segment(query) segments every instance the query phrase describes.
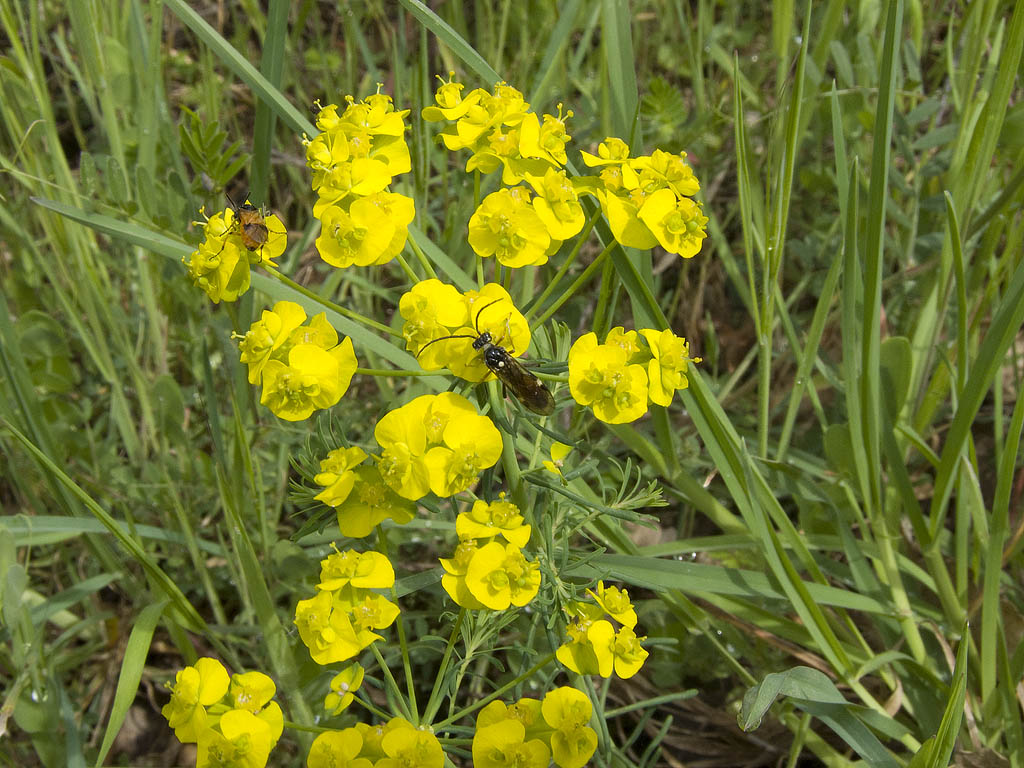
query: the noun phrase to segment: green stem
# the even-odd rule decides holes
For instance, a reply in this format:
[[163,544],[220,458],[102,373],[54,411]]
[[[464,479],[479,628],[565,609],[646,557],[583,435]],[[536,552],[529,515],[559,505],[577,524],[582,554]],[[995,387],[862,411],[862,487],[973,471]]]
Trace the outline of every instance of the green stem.
[[365,375],[389,377],[427,376],[437,374],[439,371],[429,371],[421,369],[414,370],[412,369],[385,369],[363,368],[356,368],[355,373]]
[[420,279],[412,269],[400,252],[395,257],[401,267],[412,284],[419,283]]
[[391,672],[382,655],[376,646],[376,641],[369,646],[377,660],[379,666],[393,692],[394,699],[401,710],[400,714],[412,723],[414,721],[402,695],[401,689]]
[[[409,708],[412,716],[410,719],[413,725],[419,725],[419,716],[416,699],[414,678],[412,672],[404,623],[401,612],[399,612],[396,623],[407,686]],[[377,536],[378,546],[382,554],[391,561],[387,543],[386,530],[382,525],[377,525]],[[399,599],[396,587],[392,583],[391,588],[392,598],[397,605]]]
[[614,273],[614,265],[612,261],[606,260],[602,273],[599,295],[596,303],[594,319],[592,326],[599,338],[606,338],[609,329],[610,315],[612,309],[612,294],[615,283],[613,279]]
[[418,261],[423,268],[426,274],[431,278],[436,279],[437,275],[431,263],[415,240],[410,236],[408,241]]
[[353,701],[357,703],[380,719],[386,721],[390,719],[390,714],[380,709],[368,701],[358,696],[354,696]]
[[436,714],[440,704],[439,696],[441,685],[446,674],[458,635],[466,615],[466,608],[461,608],[449,638],[434,684],[424,711],[424,723],[430,723]]
[[601,267],[617,243],[613,240],[576,279],[562,295],[550,305],[540,318],[531,324],[531,332],[544,323],[590,278],[597,269]]
[[438,724],[434,725],[435,731],[440,730],[448,725],[461,719],[471,714],[520,684],[531,677],[555,658],[554,652],[548,654],[528,670],[500,688],[469,706],[457,712]]
[[575,246],[555,275],[550,281],[532,307],[525,315],[528,321],[533,317],[557,286],[577,258],[583,243],[602,214],[599,209],[587,223],[578,238]]
[[297,291],[306,297],[322,306],[350,319],[395,337],[404,338],[400,332],[322,297],[293,281],[275,269],[263,264],[263,269],[282,283]]

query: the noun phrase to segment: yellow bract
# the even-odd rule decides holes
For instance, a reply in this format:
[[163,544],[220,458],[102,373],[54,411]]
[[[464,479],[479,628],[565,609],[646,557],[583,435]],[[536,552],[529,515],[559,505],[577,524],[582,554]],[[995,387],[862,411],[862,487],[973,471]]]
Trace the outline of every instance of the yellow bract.
[[408,227],[415,215],[413,199],[387,190],[396,176],[411,171],[411,158],[405,138],[407,110],[395,111],[389,96],[377,93],[360,102],[351,101],[341,115],[334,104],[321,108],[316,125],[323,133],[306,142],[307,164],[312,171],[313,188],[319,195],[312,212],[321,222],[321,233],[315,245],[324,261],[339,268],[387,263],[400,253],[407,241]]
[[452,286],[431,279],[419,282],[400,299],[399,310],[405,320],[402,330],[407,350],[416,355],[419,363],[426,370],[435,370],[446,367],[455,375],[473,383],[495,378],[484,363],[482,351],[473,349],[473,342],[482,333],[490,333],[492,343],[504,348],[515,358],[525,353],[532,341],[528,321],[516,308],[506,290],[498,283],[487,283],[479,290],[461,294]]
[[306,318],[304,310],[294,302],[282,301],[262,313],[261,319],[252,325],[240,344],[241,360],[249,366],[249,382],[263,385],[261,402],[282,419],[293,421],[305,419],[315,410],[334,406],[347,390],[357,365],[351,340],[346,337],[339,345],[337,334],[322,312],[312,318],[308,325],[300,325]]
[[633,421],[646,413],[649,402],[668,407],[676,390],[688,387],[686,372],[690,362],[700,362],[700,358],[690,358],[687,341],[668,330],[641,329],[639,336],[647,342],[647,347],[640,346],[636,331],[624,332],[620,326],[609,331],[604,344],[599,344],[595,333],[584,334],[573,344],[568,357],[570,392],[578,404],[591,406],[598,419],[613,424]]

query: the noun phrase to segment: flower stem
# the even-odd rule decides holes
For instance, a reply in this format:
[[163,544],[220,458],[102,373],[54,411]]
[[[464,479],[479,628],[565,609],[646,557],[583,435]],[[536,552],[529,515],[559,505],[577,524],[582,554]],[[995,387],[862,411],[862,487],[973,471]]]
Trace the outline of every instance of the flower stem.
[[553,652],[546,655],[531,668],[489,695],[450,716],[443,721],[434,725],[435,730],[439,730],[451,723],[459,720],[476,711],[533,676],[537,672],[548,664],[556,657]]
[[601,214],[599,209],[586,224],[579,236],[573,249],[555,275],[549,282],[540,296],[526,314],[527,321],[533,317],[554,290],[578,256],[582,245]]
[[395,257],[401,267],[412,284],[418,283],[420,279],[400,252]]
[[436,279],[437,275],[431,263],[424,253],[422,249],[413,237],[410,235],[408,242],[416,256],[417,260],[430,278]]
[[436,677],[429,699],[424,712],[424,722],[430,723],[440,706],[439,692],[443,681],[446,674],[458,635],[466,615],[466,609],[462,608],[453,627],[442,659]]
[[357,368],[355,372],[357,374],[386,377],[428,376],[437,374],[437,371],[431,371],[420,369],[384,369],[362,368]]
[[385,660],[374,642],[369,646],[377,660],[379,667],[383,673],[394,694],[394,699],[397,705],[401,710],[401,715],[411,722],[414,721],[402,695],[401,689],[391,672]]
[[576,279],[562,295],[535,321],[531,323],[531,333],[548,319],[572,296],[576,293],[579,289],[605,261],[616,244],[613,240]]
[[[396,622],[408,693],[408,704],[411,715],[410,721],[415,725],[419,725],[419,717],[416,699],[414,678],[412,672],[404,623],[401,612],[399,612]],[[388,550],[386,531],[382,525],[377,525],[377,541],[382,554],[391,559]],[[392,583],[391,588],[392,597],[397,605],[398,596],[396,587]]]
[[282,283],[290,287],[316,303],[345,317],[395,337],[402,338],[402,334],[398,331],[324,298],[288,278],[274,268],[264,265],[264,270]]

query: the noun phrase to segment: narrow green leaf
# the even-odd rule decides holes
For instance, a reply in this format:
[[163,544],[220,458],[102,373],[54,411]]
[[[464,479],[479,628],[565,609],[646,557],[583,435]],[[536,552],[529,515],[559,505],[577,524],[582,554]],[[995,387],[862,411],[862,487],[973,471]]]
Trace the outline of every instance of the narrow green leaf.
[[165,6],[178,16],[185,25],[189,27],[230,70],[251,88],[256,95],[267,104],[272,111],[298,134],[316,135],[318,131],[303,113],[291,104],[283,94],[240,53],[183,0],[163,0]]
[[190,254],[193,249],[182,241],[172,239],[131,221],[123,221],[104,215],[87,212],[65,204],[43,198],[33,197],[32,201],[39,205],[96,230],[123,240],[148,250],[178,261]]
[[602,0],[602,19],[604,58],[611,94],[612,124],[616,134],[632,145],[641,142],[641,137],[634,135],[634,127],[639,105],[631,24],[632,18],[630,3],[625,0]]
[[181,591],[176,582],[160,568],[141,544],[69,477],[56,464],[9,422],[3,422],[4,427],[35,457],[44,471],[51,473],[109,530],[147,574],[154,585],[168,596],[176,613],[176,620],[184,624],[190,631],[204,632],[205,622]]
[[430,32],[436,36],[440,42],[449,48],[456,57],[463,61],[471,71],[475,72],[488,87],[492,86],[502,79],[486,60],[450,26],[420,0],[400,0],[402,5]]
[[136,696],[154,632],[164,610],[170,601],[166,599],[144,607],[132,625],[132,630],[125,648],[116,690],[103,740],[94,767],[100,768],[121,727]]

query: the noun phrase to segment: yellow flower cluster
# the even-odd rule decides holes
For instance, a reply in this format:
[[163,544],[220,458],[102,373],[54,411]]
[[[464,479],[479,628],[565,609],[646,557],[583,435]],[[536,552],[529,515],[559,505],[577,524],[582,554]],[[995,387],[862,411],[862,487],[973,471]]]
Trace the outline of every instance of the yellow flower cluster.
[[[287,244],[287,233],[280,219],[274,214],[267,215],[263,221],[267,229],[267,241],[254,251],[246,248],[241,233],[241,227],[233,209],[229,208],[194,224],[203,226],[204,240],[197,250],[192,252],[188,261],[182,260],[194,285],[203,290],[214,303],[234,301],[248,290],[251,284],[251,265],[262,262],[275,266],[273,260],[282,254]],[[205,218],[205,208],[199,211]]]
[[542,119],[532,112],[520,91],[504,83],[498,83],[490,94],[482,89],[475,89],[463,97],[464,84],[451,80],[442,82],[435,95],[436,105],[425,107],[422,118],[433,122],[448,121],[439,137],[450,151],[469,149],[472,153],[465,170],[490,173],[501,169],[503,187],[485,198],[469,221],[469,244],[480,257],[494,256],[503,265],[514,268],[544,264],[558,249],[563,241],[582,231],[585,218],[574,183],[565,175],[567,135],[565,121],[572,116],[572,111],[556,116],[545,114]]
[[404,137],[408,110],[396,111],[389,96],[378,93],[358,103],[349,96],[347,108],[339,115],[337,104],[321,108],[315,124],[323,132],[305,143],[307,164],[312,171],[312,186],[319,196],[312,213],[321,221],[321,233],[315,243],[323,261],[336,267],[365,266],[388,263],[403,250],[408,236],[408,227],[415,215],[414,201],[407,196],[387,191],[395,176],[411,170],[410,153]]
[[442,768],[446,758],[439,740],[430,731],[414,726],[403,717],[394,717],[385,724],[373,726],[363,723],[338,731],[327,731],[317,736],[312,745],[306,763],[309,768],[413,768]]
[[[580,337],[571,347],[568,358],[570,392],[577,403],[592,407],[597,419],[614,424],[632,422],[645,414],[651,402],[665,407],[670,404],[676,390],[688,387],[686,372],[690,363],[700,362],[700,358],[691,358],[687,341],[668,330],[643,329],[639,332],[616,327],[609,332],[603,345],[598,343],[596,334],[592,332]],[[640,337],[647,345],[640,345]]]
[[315,499],[336,509],[339,528],[342,535],[352,538],[361,538],[369,535],[376,526],[386,519],[391,519],[402,526],[415,516],[415,504],[400,496],[386,484],[375,466],[357,467],[368,455],[359,447],[333,449],[320,464],[321,471],[313,478],[316,483],[326,487]]
[[598,741],[596,732],[588,724],[592,714],[592,704],[585,694],[575,688],[561,687],[551,691],[541,700],[524,698],[509,707],[501,701],[493,701],[482,709],[477,719],[472,748],[474,768],[547,768],[551,760],[560,768],[582,768],[595,752]]
[[[456,521],[456,531],[460,540],[452,557],[439,559],[446,574],[442,578],[442,586],[456,604],[468,609],[506,610],[512,605],[522,607],[532,601],[539,591],[541,576],[538,563],[526,560],[521,550],[530,538],[531,526],[523,523],[524,519],[517,506],[505,500],[503,493],[498,500],[490,503],[477,500],[469,511],[458,514]],[[499,536],[506,540],[505,544],[492,540]]]
[[358,662],[349,665],[331,679],[330,686],[330,692],[325,696],[324,707],[330,715],[337,715],[346,709],[354,699],[355,692],[361,687],[365,673],[364,669]]
[[223,665],[215,659],[206,657],[179,671],[173,684],[168,684],[172,698],[161,710],[181,743],[197,743],[197,768],[243,765],[247,768],[261,768],[266,765],[271,750],[281,736],[283,729],[283,714],[279,705],[271,700],[277,689],[269,676],[257,671],[229,676]]
[[[605,588],[603,582],[598,582],[597,593],[587,590],[597,604],[574,602],[567,608],[570,618],[566,632],[569,640],[556,650],[556,657],[560,663],[578,674],[588,675],[597,674],[606,678],[614,673],[623,680],[637,674],[649,654],[640,644],[644,638],[638,638],[634,631],[637,621],[637,616],[629,599],[628,592],[614,587]],[[620,625],[617,631],[605,615]]]
[[522,355],[529,347],[531,336],[528,322],[514,305],[507,291],[498,283],[487,283],[480,290],[461,293],[453,286],[432,278],[417,283],[401,297],[398,308],[405,321],[402,328],[407,350],[415,354],[424,370],[435,370],[447,367],[453,374],[471,382],[479,382],[495,378],[484,363],[482,355],[472,348],[473,341],[483,332],[490,332],[493,342],[503,347],[514,357]]
[[326,665],[353,657],[381,637],[373,631],[391,626],[399,614],[399,607],[372,590],[392,587],[396,577],[389,560],[382,554],[373,551],[362,553],[350,550],[344,552],[336,551],[321,562],[321,581],[317,585],[318,592],[315,597],[297,602],[294,622],[298,628],[299,635],[317,664]]
[[314,410],[328,408],[336,404],[347,390],[357,365],[351,340],[347,336],[339,345],[337,333],[321,312],[304,325],[306,315],[302,307],[293,302],[282,301],[275,304],[272,310],[264,310],[261,319],[252,324],[240,344],[241,362],[248,364],[248,382],[263,387],[261,402],[280,418],[290,421],[298,421],[309,417]]
[[707,217],[702,214],[701,204],[691,197],[699,191],[699,184],[683,152],[677,155],[656,149],[651,155],[630,158],[630,148],[621,139],[610,137],[599,145],[598,155],[582,152],[583,161],[587,166],[600,168],[599,181],[592,190],[599,200],[616,240],[624,246],[647,249],[659,244],[667,251],[689,259],[699,251],[706,234]]
[[470,401],[458,394],[449,392],[438,395],[424,395],[384,415],[377,423],[374,434],[383,450],[377,468],[385,484],[405,499],[416,500],[431,492],[440,497],[451,496],[469,488],[481,470],[493,466],[501,455],[502,447],[501,435],[490,419],[478,413]]

